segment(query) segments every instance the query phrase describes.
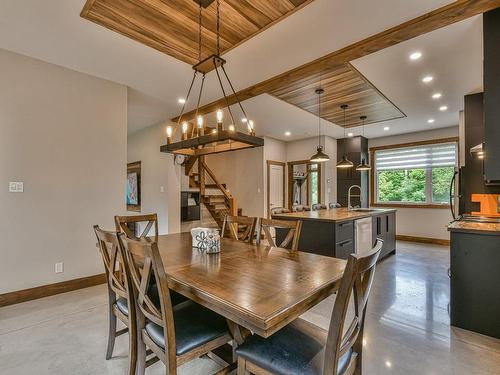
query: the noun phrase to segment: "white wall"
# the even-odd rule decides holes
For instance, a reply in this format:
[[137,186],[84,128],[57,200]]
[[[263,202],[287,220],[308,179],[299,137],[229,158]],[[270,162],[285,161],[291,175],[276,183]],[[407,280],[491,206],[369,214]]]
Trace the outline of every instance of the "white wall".
[[264,170],[263,166],[264,162],[264,148],[260,147],[206,156],[206,163],[216,176],[220,183],[225,183],[231,194],[236,198],[238,205],[243,211],[243,215],[248,216],[264,216],[265,211],[264,206]]
[[[127,131],[127,94],[126,87],[0,49],[0,70],[2,78],[0,86],[0,196],[1,208],[0,223],[2,243],[0,250],[0,293],[4,293],[96,274],[103,273],[103,265],[95,245],[96,241],[91,225],[98,224],[105,228],[114,229],[113,215],[122,212],[125,206],[126,135]],[[8,181],[24,181],[24,193],[8,193]],[[64,273],[54,274],[55,262],[64,262]]]
[[[403,208],[397,207],[397,219],[396,226],[398,235],[402,235],[440,239],[450,239],[446,227],[452,218],[448,205],[446,208]],[[388,137],[369,139],[369,148],[381,146],[429,140],[452,137],[458,137],[459,133],[458,125],[455,127],[445,128],[421,132],[412,133]]]
[[158,214],[159,233],[163,234],[180,232],[180,199],[181,177],[181,167],[174,164],[174,160],[173,155],[160,152],[160,146],[166,143],[165,133],[166,123],[160,123],[146,128],[128,136],[127,157],[128,163],[137,161],[141,161],[141,213],[145,214],[154,213]]

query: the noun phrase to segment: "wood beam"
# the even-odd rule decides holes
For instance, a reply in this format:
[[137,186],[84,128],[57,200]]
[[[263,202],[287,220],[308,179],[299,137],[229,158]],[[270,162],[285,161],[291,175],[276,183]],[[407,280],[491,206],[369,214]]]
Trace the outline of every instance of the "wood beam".
[[[237,103],[237,98],[241,101],[275,90],[285,84],[297,81],[305,77],[327,71],[346,63],[419,36],[496,8],[500,7],[500,0],[458,0],[446,6],[442,7],[396,26],[326,55],[313,61],[241,90],[235,95],[228,96],[228,101],[230,105]],[[207,114],[225,106],[224,97],[199,108],[198,114]],[[193,110],[183,115],[183,119],[192,119],[197,111]],[[171,119],[177,123],[178,117]]]

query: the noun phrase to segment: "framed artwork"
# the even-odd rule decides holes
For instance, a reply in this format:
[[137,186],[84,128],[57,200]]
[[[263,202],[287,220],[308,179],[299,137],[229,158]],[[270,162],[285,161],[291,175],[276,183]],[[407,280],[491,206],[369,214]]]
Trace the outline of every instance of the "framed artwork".
[[128,211],[132,211],[141,212],[141,162],[140,161],[127,164],[126,192],[126,202]]

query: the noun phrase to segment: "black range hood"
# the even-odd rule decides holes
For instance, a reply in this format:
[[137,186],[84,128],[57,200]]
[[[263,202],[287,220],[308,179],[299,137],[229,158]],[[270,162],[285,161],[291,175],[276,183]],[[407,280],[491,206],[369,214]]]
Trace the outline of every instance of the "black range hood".
[[484,179],[486,185],[500,185],[500,8],[484,13],[483,18],[484,72],[484,145],[483,149],[484,153]]

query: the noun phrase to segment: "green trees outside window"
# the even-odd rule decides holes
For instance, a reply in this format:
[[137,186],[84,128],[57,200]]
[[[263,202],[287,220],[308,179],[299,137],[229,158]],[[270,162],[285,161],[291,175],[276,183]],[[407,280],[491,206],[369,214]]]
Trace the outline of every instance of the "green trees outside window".
[[431,204],[443,204],[448,203],[450,194],[450,185],[454,172],[454,167],[433,167],[435,168],[423,169],[389,170],[377,171],[378,202],[426,203]]

